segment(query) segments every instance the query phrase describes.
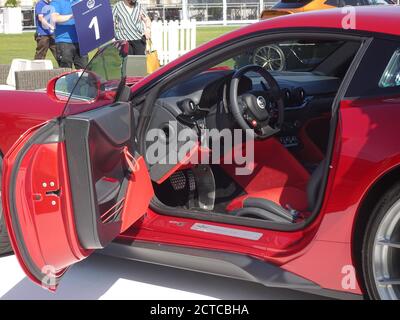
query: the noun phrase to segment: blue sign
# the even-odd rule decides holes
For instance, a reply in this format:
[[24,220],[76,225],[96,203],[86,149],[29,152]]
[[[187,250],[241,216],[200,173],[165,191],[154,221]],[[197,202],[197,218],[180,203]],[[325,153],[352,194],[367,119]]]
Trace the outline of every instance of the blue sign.
[[108,0],[82,0],[72,5],[72,9],[78,38],[81,56],[106,43],[114,38],[114,26],[111,6]]

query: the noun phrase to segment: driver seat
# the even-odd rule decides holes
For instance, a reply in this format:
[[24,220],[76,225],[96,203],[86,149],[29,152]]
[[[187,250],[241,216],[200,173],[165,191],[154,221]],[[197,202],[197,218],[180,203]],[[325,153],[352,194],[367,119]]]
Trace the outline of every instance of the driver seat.
[[[311,176],[307,175],[306,179],[304,179],[304,172],[297,166],[301,166],[281,144],[281,148],[280,160],[291,176],[285,184],[263,188],[262,190],[246,190],[247,194],[234,199],[226,208],[227,211],[236,216],[257,218],[278,222],[295,222],[299,216],[299,214],[312,211],[316,206],[324,172],[325,160],[322,161],[314,171]],[[275,144],[273,149],[277,150],[277,145]],[[289,154],[284,157],[286,151]]]

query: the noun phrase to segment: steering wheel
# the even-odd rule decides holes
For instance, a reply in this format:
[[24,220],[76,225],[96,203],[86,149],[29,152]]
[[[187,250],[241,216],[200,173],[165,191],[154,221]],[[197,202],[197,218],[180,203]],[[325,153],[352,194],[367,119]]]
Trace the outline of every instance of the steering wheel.
[[[235,119],[241,128],[245,130],[251,129],[254,130],[254,137],[260,139],[265,139],[279,132],[284,120],[284,100],[278,83],[267,70],[258,65],[248,65],[241,68],[235,72],[232,78],[230,86],[230,109]],[[238,88],[241,78],[250,71],[258,73],[268,84],[268,89],[262,81],[263,90],[254,90],[238,95]]]

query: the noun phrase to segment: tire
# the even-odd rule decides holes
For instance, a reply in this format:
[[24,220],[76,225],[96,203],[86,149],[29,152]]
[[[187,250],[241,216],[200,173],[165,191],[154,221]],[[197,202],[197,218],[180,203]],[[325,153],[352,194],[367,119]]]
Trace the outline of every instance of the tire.
[[286,59],[285,55],[283,51],[279,46],[275,45],[266,45],[268,46],[261,47],[255,50],[254,54],[252,59],[254,64],[260,65],[268,71],[281,71],[285,70],[286,66]]
[[[11,253],[12,249],[7,231],[3,215],[3,210],[1,200],[1,190],[0,192],[0,256],[6,255]],[[0,191],[1,189],[2,167],[2,159],[0,156]]]
[[368,222],[364,236],[362,254],[362,263],[363,273],[367,294],[370,299],[389,300],[400,300],[400,184],[397,184],[386,193],[380,200],[374,209],[372,214]]

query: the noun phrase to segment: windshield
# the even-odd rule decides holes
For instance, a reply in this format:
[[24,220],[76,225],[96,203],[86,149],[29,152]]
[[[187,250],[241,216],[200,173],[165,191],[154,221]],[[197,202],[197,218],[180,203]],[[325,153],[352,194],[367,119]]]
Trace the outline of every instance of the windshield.
[[267,44],[254,49],[250,49],[220,64],[220,66],[227,66],[233,69],[238,69],[249,64],[256,64],[261,66],[270,71],[306,72],[312,71],[341,46],[343,45],[343,41],[312,41],[292,40],[288,41]]

